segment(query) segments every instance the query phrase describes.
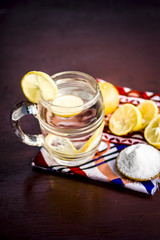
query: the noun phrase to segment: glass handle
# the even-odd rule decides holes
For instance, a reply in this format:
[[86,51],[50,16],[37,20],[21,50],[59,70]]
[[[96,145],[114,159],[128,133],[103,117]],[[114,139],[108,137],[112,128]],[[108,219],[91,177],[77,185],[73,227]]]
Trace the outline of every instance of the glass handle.
[[20,125],[19,120],[24,116],[30,114],[34,115],[36,118],[37,114],[37,105],[26,101],[25,102],[21,102],[15,105],[11,111],[10,122],[11,120],[11,125],[13,128],[15,132],[15,133],[22,142],[28,145],[34,146],[38,146],[40,147],[42,146],[44,141],[43,139],[43,135],[41,134],[35,135],[25,134],[21,128]]

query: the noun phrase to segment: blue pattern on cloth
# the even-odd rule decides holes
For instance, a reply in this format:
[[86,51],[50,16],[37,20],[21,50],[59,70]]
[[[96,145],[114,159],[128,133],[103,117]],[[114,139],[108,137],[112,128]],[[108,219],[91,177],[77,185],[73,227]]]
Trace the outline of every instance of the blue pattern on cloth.
[[149,194],[152,194],[153,189],[154,191],[155,185],[151,182],[153,181],[144,181],[140,183],[146,188],[146,189]]
[[122,180],[120,179],[122,178],[119,178],[112,180],[109,182],[120,186],[124,186],[124,184]]

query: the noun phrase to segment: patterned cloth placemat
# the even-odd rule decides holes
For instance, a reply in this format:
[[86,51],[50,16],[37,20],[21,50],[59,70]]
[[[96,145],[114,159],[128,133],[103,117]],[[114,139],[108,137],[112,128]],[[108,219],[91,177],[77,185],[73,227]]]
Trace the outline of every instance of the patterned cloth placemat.
[[[118,171],[115,164],[117,156],[121,150],[129,145],[146,142],[143,136],[143,132],[135,132],[122,137],[116,136],[111,134],[107,126],[104,129],[102,141],[94,158],[87,162],[78,166],[74,167],[63,166],[58,164],[52,160],[47,152],[44,148],[41,148],[39,152],[32,162],[32,166],[36,168],[40,168],[52,172],[62,173],[70,175],[79,175],[98,181],[106,182],[136,191],[152,195],[155,193],[158,188],[160,181],[159,177],[155,179],[148,181],[133,181],[126,178],[121,175]],[[142,92],[133,90],[129,88],[115,86],[119,92],[120,96],[120,105],[126,103],[131,103],[136,105],[145,100],[148,99],[155,101],[160,110],[160,94],[149,92]],[[104,80],[98,79],[96,81],[100,82]]]

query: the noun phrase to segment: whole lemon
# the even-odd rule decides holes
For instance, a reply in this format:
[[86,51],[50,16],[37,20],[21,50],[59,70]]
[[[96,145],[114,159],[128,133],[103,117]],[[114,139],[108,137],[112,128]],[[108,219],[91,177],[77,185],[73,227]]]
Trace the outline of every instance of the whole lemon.
[[105,107],[105,115],[112,113],[118,106],[119,104],[119,95],[118,91],[114,86],[114,85],[108,82],[99,82],[99,86],[102,93],[103,98]]

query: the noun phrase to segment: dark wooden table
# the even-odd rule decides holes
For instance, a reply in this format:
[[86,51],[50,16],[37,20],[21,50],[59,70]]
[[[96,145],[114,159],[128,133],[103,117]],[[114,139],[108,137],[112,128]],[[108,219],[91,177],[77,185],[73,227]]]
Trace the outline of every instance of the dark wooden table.
[[[85,72],[120,86],[126,86],[134,89],[160,92],[160,8],[159,1],[95,1],[69,1],[65,0],[53,1],[30,1],[7,0],[1,1],[0,14],[0,94],[1,106],[0,145],[0,239],[33,240],[70,239],[98,239],[135,239],[159,239],[160,219],[160,191],[156,192],[154,196],[150,196],[132,191],[120,189],[108,184],[100,183],[78,177],[67,177],[59,175],[53,175],[42,172],[34,171],[31,166],[32,158],[38,153],[39,149],[25,145],[18,140],[10,126],[9,119],[10,110],[15,103],[25,100],[20,87],[20,81],[23,75],[31,70],[40,70],[50,74],[66,70],[76,70]],[[23,120],[24,128],[31,133],[39,131],[36,120],[31,117]]]

